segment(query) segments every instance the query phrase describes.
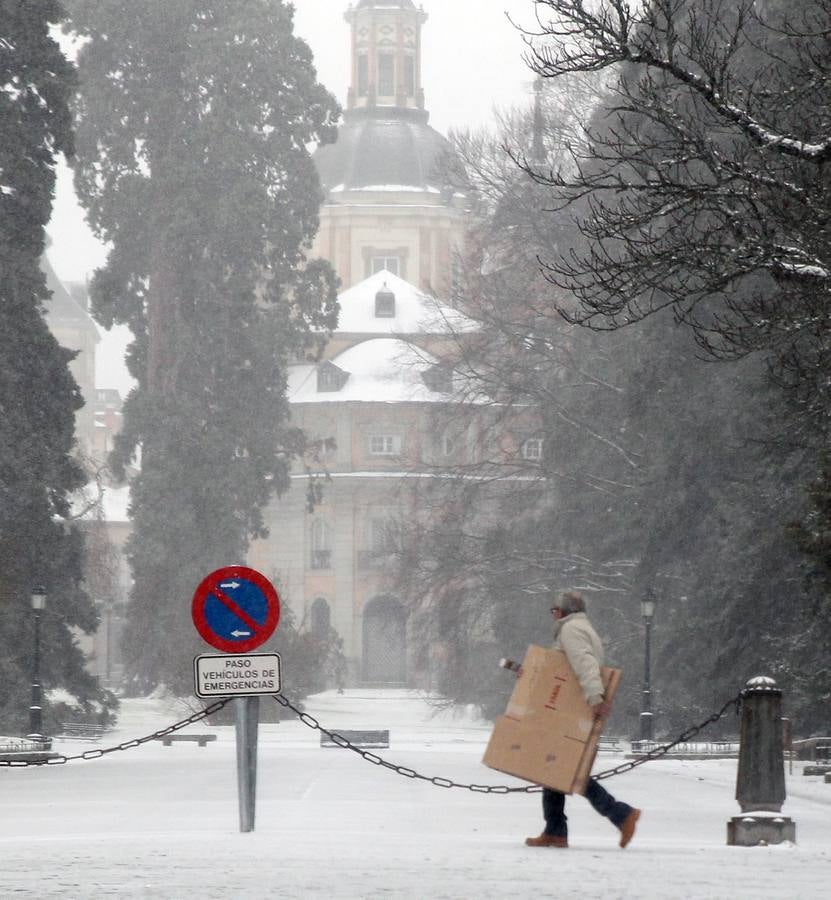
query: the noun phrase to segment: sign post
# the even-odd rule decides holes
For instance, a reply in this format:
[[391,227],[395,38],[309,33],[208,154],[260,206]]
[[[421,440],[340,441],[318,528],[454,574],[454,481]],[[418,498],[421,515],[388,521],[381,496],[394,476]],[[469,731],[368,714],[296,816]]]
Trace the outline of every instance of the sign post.
[[262,574],[244,566],[232,566],[216,570],[200,582],[192,599],[192,616],[196,629],[207,643],[223,652],[223,656],[203,655],[194,659],[195,693],[200,697],[233,696],[235,711],[238,798],[241,833],[254,831],[256,806],[257,747],[259,718],[259,695],[278,693],[281,688],[280,657],[276,654],[250,653],[270,638],[279,623],[280,603],[276,590]]
[[240,831],[244,833],[254,831],[256,806],[257,749],[260,696],[236,696],[233,701],[235,708],[237,773]]

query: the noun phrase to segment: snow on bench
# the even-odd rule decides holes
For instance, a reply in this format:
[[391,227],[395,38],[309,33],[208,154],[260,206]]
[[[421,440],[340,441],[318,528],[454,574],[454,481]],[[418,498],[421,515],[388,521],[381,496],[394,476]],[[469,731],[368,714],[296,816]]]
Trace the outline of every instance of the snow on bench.
[[172,745],[173,742],[196,742],[201,747],[205,747],[207,743],[215,741],[217,738],[216,734],[169,734],[156,737],[155,740],[160,740],[166,748]]
[[[336,734],[346,739],[351,745],[361,748],[389,748],[389,730],[339,730]],[[320,747],[332,747],[343,746],[321,731],[320,742]]]

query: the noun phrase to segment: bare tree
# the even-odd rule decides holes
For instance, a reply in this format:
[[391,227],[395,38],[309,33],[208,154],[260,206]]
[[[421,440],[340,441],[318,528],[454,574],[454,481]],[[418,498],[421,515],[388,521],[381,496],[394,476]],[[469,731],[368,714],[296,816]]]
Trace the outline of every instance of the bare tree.
[[587,140],[572,144],[569,164],[548,169],[525,163],[540,184],[552,189],[549,204],[573,209],[579,238],[545,259],[547,280],[577,297],[578,305],[560,304],[566,319],[597,329],[616,329],[639,321],[663,308],[671,308],[678,320],[691,325],[701,346],[716,357],[735,357],[759,350],[770,354],[776,370],[813,414],[831,409],[827,386],[831,362],[829,303],[831,198],[827,164],[831,156],[831,1],[803,0],[787,4],[773,0],[653,0],[641,4],[617,0],[536,0],[539,29],[527,34],[529,66],[543,78],[573,77],[578,72],[614,72],[617,78],[587,131]]

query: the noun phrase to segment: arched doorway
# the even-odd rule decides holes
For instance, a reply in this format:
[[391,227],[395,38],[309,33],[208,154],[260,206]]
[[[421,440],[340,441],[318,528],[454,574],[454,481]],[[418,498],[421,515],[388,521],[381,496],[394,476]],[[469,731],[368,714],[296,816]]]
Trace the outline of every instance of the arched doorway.
[[310,624],[309,629],[311,633],[319,637],[326,637],[329,631],[331,622],[330,606],[324,597],[317,597],[312,604],[310,611]]
[[363,681],[368,684],[387,685],[403,685],[406,681],[406,612],[398,601],[388,597],[380,597],[372,600],[365,606],[363,618]]

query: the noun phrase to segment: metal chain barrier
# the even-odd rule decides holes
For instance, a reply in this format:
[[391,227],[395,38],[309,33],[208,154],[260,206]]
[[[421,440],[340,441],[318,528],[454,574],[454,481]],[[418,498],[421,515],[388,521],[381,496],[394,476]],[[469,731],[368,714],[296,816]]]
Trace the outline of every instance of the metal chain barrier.
[[594,780],[601,780],[630,771],[636,767],[664,756],[674,747],[689,740],[710,725],[719,721],[732,706],[738,716],[741,706],[742,694],[740,693],[725,703],[721,709],[696,726],[692,726],[682,733],[673,741],[655,748],[636,759],[607,770],[602,771],[591,776]]
[[[488,785],[457,783],[447,778],[423,775],[410,768],[393,763],[355,745],[342,735],[324,728],[313,716],[300,710],[285,697],[278,693],[272,697],[279,704],[295,713],[303,724],[314,730],[320,731],[339,747],[353,751],[370,763],[389,769],[405,777],[426,781],[438,787],[447,788],[462,788],[478,793],[494,794],[531,793],[542,791],[542,786],[530,784],[526,786],[512,787],[501,785]],[[725,703],[720,710],[714,713],[701,723],[684,731],[673,741],[655,748],[641,757],[591,776],[595,780],[601,780],[630,771],[636,767],[664,756],[674,747],[689,740],[705,728],[721,719],[732,706],[738,714],[742,695],[740,694]]]
[[92,760],[117,751],[132,749],[150,741],[161,738],[179,730],[190,724],[197,722],[222,709],[232,698],[228,697],[214,702],[209,706],[178,722],[143,737],[126,741],[118,745],[107,748],[98,748],[86,751],[80,754],[69,756],[61,755],[35,760],[6,760],[0,759],[0,767],[21,767],[59,765],[78,760]]

